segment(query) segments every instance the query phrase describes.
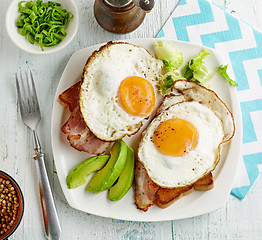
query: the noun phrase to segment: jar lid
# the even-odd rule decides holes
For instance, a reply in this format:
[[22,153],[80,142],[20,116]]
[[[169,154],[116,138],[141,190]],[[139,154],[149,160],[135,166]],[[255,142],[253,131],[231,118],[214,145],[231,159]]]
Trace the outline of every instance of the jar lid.
[[128,5],[133,1],[131,0],[105,0],[105,2],[109,5],[113,7],[124,7]]

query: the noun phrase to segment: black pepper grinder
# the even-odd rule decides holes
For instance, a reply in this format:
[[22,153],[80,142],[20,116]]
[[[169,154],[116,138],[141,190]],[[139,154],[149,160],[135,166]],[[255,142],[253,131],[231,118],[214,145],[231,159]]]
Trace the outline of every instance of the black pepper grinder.
[[122,34],[131,32],[135,30],[143,21],[145,17],[146,12],[150,12],[150,11],[154,6],[154,0],[95,0],[94,7],[94,14],[97,21],[100,25],[102,27],[106,30],[114,33],[118,33]]

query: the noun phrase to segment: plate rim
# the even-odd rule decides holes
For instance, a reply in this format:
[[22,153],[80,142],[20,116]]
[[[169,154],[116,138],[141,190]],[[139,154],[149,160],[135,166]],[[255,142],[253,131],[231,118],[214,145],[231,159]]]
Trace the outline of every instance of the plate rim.
[[[219,180],[219,184],[226,184],[226,190],[224,190],[226,193],[222,200],[218,197],[217,203],[212,203],[211,205],[207,203],[205,209],[196,209],[193,213],[181,214],[178,216],[168,217],[161,219],[156,218],[144,217],[144,214],[150,215],[150,211],[143,214],[137,218],[125,217],[127,218],[110,216],[106,214],[99,214],[92,212],[88,212],[84,210],[73,202],[71,200],[69,197],[69,189],[64,190],[62,183],[62,173],[58,169],[59,165],[56,160],[55,145],[53,134],[56,130],[54,122],[55,120],[55,110],[58,103],[57,100],[58,95],[62,92],[61,87],[63,78],[67,68],[71,63],[72,59],[79,55],[83,52],[87,51],[91,51],[91,53],[96,50],[101,46],[107,43],[106,42],[87,47],[87,48],[80,49],[73,53],[68,62],[62,74],[57,87],[53,105],[51,123],[51,136],[52,150],[54,158],[55,165],[60,185],[63,193],[68,203],[71,207],[84,212],[102,217],[111,218],[122,220],[131,221],[151,222],[160,221],[165,221],[181,219],[197,216],[211,212],[223,207],[230,193],[236,173],[236,169],[237,169],[235,165],[239,163],[241,154],[242,128],[242,121],[240,105],[238,98],[237,92],[235,87],[230,87],[230,99],[232,107],[230,110],[233,114],[236,128],[236,132],[234,137],[230,143],[231,146],[232,142],[238,146],[238,150],[234,155],[237,160],[231,161],[226,161],[227,157],[224,162],[217,179],[216,180],[216,184]],[[181,44],[190,45],[199,48],[204,48],[214,53],[216,59],[220,62],[224,62],[224,61],[220,53],[215,49],[203,46],[198,44],[186,42],[168,38],[135,38],[133,39],[127,39],[115,40],[112,42],[128,42],[132,44],[139,45],[137,42],[151,42],[151,44],[156,41],[164,39],[173,42],[177,42]],[[235,170],[229,173],[229,171],[225,171],[225,167],[229,167]],[[221,175],[221,171],[230,181],[226,181]],[[162,212],[170,208],[165,209],[161,209]],[[228,152],[232,155],[232,150]],[[205,191],[200,193],[204,195]],[[87,55],[86,61],[87,59],[90,55]],[[194,191],[192,194],[197,191]],[[207,191],[209,192],[213,190]]]

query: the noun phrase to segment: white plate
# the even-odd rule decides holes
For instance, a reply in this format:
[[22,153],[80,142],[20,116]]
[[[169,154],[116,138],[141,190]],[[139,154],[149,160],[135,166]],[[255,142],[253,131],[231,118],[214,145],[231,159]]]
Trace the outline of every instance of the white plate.
[[[200,192],[196,191],[182,198],[166,209],[161,209],[153,205],[146,213],[137,209],[134,203],[134,192],[133,187],[124,198],[117,202],[112,202],[107,199],[107,191],[97,194],[90,193],[85,190],[86,184],[76,189],[68,189],[66,183],[66,177],[70,170],[90,155],[86,153],[79,152],[71,147],[66,139],[66,135],[61,132],[61,127],[67,120],[69,115],[66,109],[57,102],[58,95],[79,80],[86,61],[93,51],[98,49],[101,45],[97,45],[77,51],[73,54],[66,67],[62,75],[55,97],[52,116],[52,145],[55,164],[62,189],[69,204],[74,208],[95,215],[117,219],[137,221],[159,221],[179,219],[200,215],[217,209],[224,206],[231,189],[240,156],[242,135],[242,125],[240,107],[235,88],[230,86],[219,74],[216,67],[225,63],[215,50],[206,48],[213,54],[207,56],[205,62],[209,69],[215,73],[211,83],[211,87],[228,106],[234,116],[236,127],[236,133],[232,141],[223,150],[221,159],[217,167],[213,173],[214,177],[215,187],[209,191]],[[200,52],[203,47],[180,41],[168,40],[184,53],[184,64],[196,54]],[[134,39],[125,41],[142,46],[153,54],[153,43],[160,39]],[[137,140],[141,132],[140,130],[136,135],[124,139],[128,144]],[[144,126],[148,124],[145,121]]]

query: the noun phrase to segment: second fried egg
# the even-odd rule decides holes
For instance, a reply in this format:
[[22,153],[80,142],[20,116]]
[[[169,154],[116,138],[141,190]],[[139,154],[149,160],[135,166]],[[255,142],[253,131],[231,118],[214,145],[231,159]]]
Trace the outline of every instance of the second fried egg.
[[222,101],[217,97],[215,93],[192,82],[181,81],[177,81],[174,85],[173,91],[178,87],[179,91],[175,93],[174,91],[164,99],[160,113],[150,124],[143,133],[138,151],[138,159],[144,166],[149,176],[154,182],[163,187],[167,187],[171,188],[185,186],[192,184],[215,168],[220,158],[221,144],[231,139],[234,133],[234,122],[231,114]]

